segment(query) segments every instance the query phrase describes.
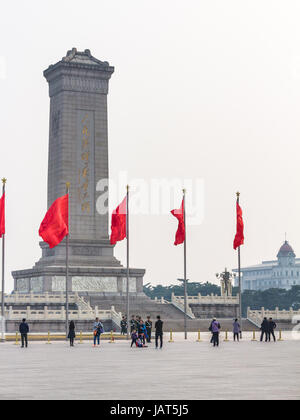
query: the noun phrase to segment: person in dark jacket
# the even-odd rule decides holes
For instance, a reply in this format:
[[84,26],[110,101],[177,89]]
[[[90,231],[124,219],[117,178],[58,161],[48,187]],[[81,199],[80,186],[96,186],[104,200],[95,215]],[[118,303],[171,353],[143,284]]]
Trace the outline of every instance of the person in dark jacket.
[[70,341],[70,346],[73,347],[74,345],[74,340],[76,336],[75,331],[75,325],[74,321],[71,321],[69,325],[69,332],[68,337]]
[[125,316],[123,316],[121,321],[120,323],[121,331],[121,335],[123,335],[127,334],[127,318],[126,320]]
[[138,338],[138,335],[135,329],[133,329],[131,333],[131,340],[132,338],[131,344],[131,348],[133,345],[134,343],[135,345]]
[[146,328],[147,332],[147,342],[150,343],[151,341],[152,326],[152,322],[149,315],[148,317],[147,315],[147,321],[145,323]]
[[21,347],[24,348],[24,343],[27,349],[28,346],[28,339],[29,327],[27,323],[26,324],[26,319],[23,319],[22,322],[19,327],[19,331],[21,335],[21,340],[22,344]]
[[155,338],[156,350],[158,347],[158,339],[160,339],[160,349],[162,349],[163,345],[163,321],[161,321],[159,314],[157,317],[157,320],[155,324],[156,333],[155,334]]
[[269,329],[269,323],[266,317],[265,316],[261,325],[261,335],[260,339],[261,343],[263,340],[264,334],[265,336],[265,341],[269,340],[268,339]]
[[277,325],[276,324],[271,317],[270,319],[269,317],[269,323],[268,340],[270,343],[271,339],[271,334],[275,343],[276,342],[276,338],[274,333],[274,329],[275,329]]
[[130,330],[132,334],[133,330],[135,330],[136,328],[135,316],[133,314],[132,317],[130,321]]

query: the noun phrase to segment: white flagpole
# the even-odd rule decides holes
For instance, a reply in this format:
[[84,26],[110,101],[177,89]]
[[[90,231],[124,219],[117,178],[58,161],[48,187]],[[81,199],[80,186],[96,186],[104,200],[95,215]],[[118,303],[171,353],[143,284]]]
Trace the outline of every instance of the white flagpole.
[[[66,236],[66,341],[68,338],[69,318],[69,232]],[[69,194],[70,182],[66,183],[66,194]],[[69,223],[69,218],[68,220]],[[69,213],[68,216],[69,217]]]
[[[242,302],[241,283],[241,271],[240,252],[240,245],[238,248],[238,275],[239,293],[239,314],[240,332],[240,338],[242,338]],[[237,197],[237,204],[239,204],[239,199],[240,193],[238,192],[236,193]]]
[[184,250],[184,334],[186,340],[187,338],[187,273],[186,254],[186,221],[185,202],[185,197],[186,191],[187,190],[183,189],[183,194],[184,214],[184,227],[185,231]]
[[127,341],[129,338],[129,331],[130,309],[129,290],[129,185],[127,185],[127,189],[126,206],[127,206],[126,213],[126,229],[127,249],[127,270],[126,272],[127,276],[126,281],[127,301]]
[[[2,315],[1,323],[1,327],[2,333],[1,338],[1,342],[5,342],[5,300],[4,302],[5,296],[5,234],[3,234],[2,237],[2,290],[1,299],[2,297],[1,304],[1,317]],[[2,180],[2,193],[4,196],[5,192],[5,188],[6,180],[4,177]],[[5,207],[5,202],[4,205]]]

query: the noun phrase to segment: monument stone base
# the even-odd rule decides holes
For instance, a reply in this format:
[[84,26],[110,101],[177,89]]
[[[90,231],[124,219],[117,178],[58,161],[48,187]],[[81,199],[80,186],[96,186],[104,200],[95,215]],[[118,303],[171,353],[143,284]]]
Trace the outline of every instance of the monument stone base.
[[[69,292],[76,292],[80,295],[87,295],[94,294],[106,296],[123,295],[127,293],[127,271],[113,255],[113,248],[108,241],[87,241],[87,243],[70,240],[69,253],[69,279],[68,288]],[[12,273],[14,280],[14,291],[20,293],[60,293],[66,291],[66,250],[65,241],[63,241],[56,247],[51,250],[45,242],[40,243],[42,250],[42,257],[35,265],[32,269],[13,271]],[[129,290],[130,294],[144,296],[143,289],[143,277],[145,273],[145,269],[131,269],[129,273]]]

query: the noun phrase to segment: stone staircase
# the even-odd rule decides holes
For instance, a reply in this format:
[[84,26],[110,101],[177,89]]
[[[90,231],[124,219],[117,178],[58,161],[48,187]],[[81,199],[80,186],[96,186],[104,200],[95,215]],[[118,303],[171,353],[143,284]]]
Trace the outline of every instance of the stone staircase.
[[[136,296],[130,298],[130,315],[140,315],[145,320],[147,316],[151,317],[152,321],[156,321],[156,316],[159,314],[164,322],[164,328],[165,332],[171,331],[178,332],[183,331],[184,327],[184,313],[179,309],[168,302],[155,301],[146,296]],[[126,297],[119,296],[115,297],[107,296],[90,296],[85,296],[84,299],[93,307],[98,306],[100,310],[110,309],[111,305],[113,305],[116,311],[126,315]],[[211,319],[193,319],[187,318],[187,327],[188,331],[199,331],[207,332],[211,321]],[[223,331],[227,330],[232,332],[232,327],[233,319],[228,318],[226,319],[219,319]],[[251,322],[244,318],[243,323],[243,331],[252,331],[257,329]]]
[[[166,303],[161,303],[161,301],[155,301],[146,296],[135,296],[130,298],[130,315],[140,315],[144,320],[148,315],[154,320],[158,314],[165,319],[175,320],[184,318],[182,311],[173,306],[171,303],[164,301]],[[97,305],[100,310],[110,309],[113,305],[116,311],[116,312],[120,312],[125,315],[126,313],[126,296],[113,296],[115,297],[107,296],[90,296],[85,296],[84,298],[93,308]]]

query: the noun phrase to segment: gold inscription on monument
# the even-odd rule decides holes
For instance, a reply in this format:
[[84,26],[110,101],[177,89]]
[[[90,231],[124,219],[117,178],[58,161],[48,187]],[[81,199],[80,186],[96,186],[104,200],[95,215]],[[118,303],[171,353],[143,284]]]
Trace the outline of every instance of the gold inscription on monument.
[[85,214],[89,214],[91,211],[91,202],[92,198],[90,195],[90,190],[89,186],[91,181],[90,178],[90,164],[91,142],[91,126],[92,122],[89,113],[86,113],[80,122],[80,153],[78,175],[78,200],[80,204],[81,213]]

